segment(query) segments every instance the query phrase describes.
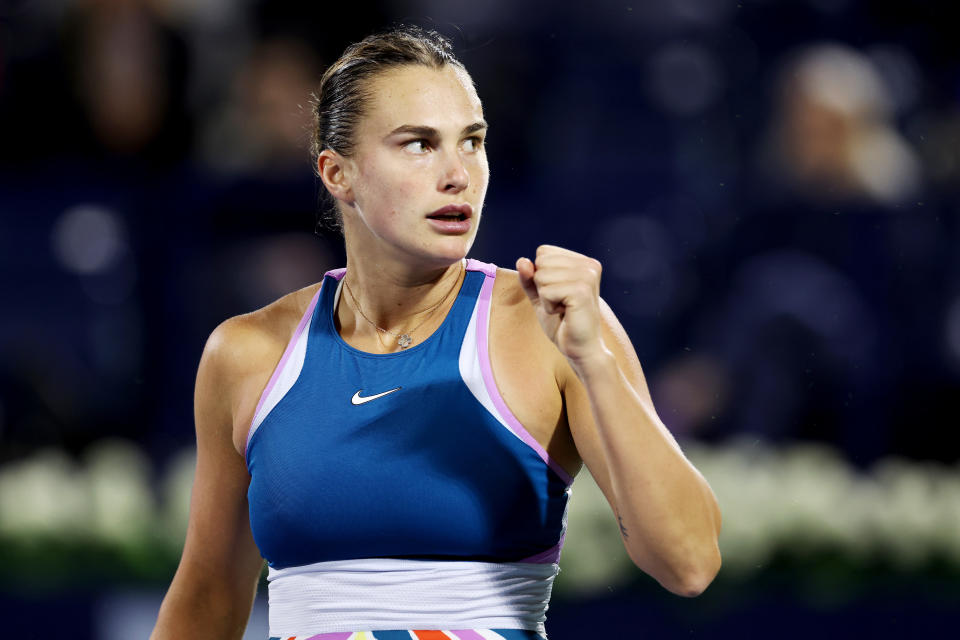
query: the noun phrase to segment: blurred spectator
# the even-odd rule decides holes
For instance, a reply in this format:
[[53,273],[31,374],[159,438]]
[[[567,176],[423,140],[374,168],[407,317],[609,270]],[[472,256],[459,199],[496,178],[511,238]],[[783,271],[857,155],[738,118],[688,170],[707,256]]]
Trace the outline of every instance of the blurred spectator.
[[743,185],[744,215],[728,238],[718,262],[737,275],[732,283],[704,276],[727,292],[727,300],[719,304],[717,314],[700,313],[701,335],[723,359],[733,381],[731,408],[713,433],[748,431],[786,439],[821,439],[835,443],[854,461],[866,465],[909,440],[941,443],[924,454],[949,458],[950,441],[938,419],[921,422],[903,418],[902,406],[916,406],[943,383],[937,368],[945,288],[943,239],[937,232],[943,212],[926,182],[917,154],[897,129],[894,108],[909,109],[909,102],[896,102],[873,60],[884,61],[883,54],[872,58],[839,43],[804,47],[777,71],[772,113],[752,180]]
[[892,99],[883,79],[869,58],[851,48],[837,44],[821,44],[802,49],[780,72],[774,115],[762,161],[775,183],[794,196],[830,205],[857,202],[866,202],[890,206],[904,202],[916,193],[920,184],[920,169],[916,154],[892,124]]
[[309,171],[308,143],[311,123],[310,93],[319,76],[319,65],[310,48],[296,39],[278,37],[260,43],[235,74],[231,93],[225,102],[208,117],[203,135],[201,154],[205,163],[222,171],[235,172],[263,171],[268,173],[297,172]]
[[182,159],[190,144],[190,127],[185,113],[184,94],[187,61],[184,43],[177,34],[161,23],[150,0],[85,0],[75,5],[65,24],[67,62],[73,91],[83,117],[80,144],[82,149],[160,164],[171,164]]

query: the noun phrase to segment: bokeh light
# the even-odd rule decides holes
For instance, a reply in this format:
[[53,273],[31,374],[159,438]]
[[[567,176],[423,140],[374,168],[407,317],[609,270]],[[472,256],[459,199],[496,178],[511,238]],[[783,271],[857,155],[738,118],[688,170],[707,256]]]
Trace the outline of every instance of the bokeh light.
[[723,71],[713,54],[703,45],[686,42],[673,42],[652,55],[648,64],[646,83],[651,96],[660,107],[670,113],[680,116],[691,116],[699,113],[713,104],[724,86]]
[[125,234],[121,222],[116,213],[107,207],[96,205],[80,205],[67,209],[57,220],[52,230],[51,239],[54,252],[61,265],[67,270],[84,275],[98,274],[104,272],[116,263],[126,248]]
[[616,294],[619,309],[625,307],[625,312],[641,316],[654,316],[664,311],[669,305],[674,295],[677,284],[672,262],[675,258],[672,238],[664,225],[650,216],[630,215],[610,219],[599,228],[594,243],[598,255],[603,255],[606,277],[617,280]]

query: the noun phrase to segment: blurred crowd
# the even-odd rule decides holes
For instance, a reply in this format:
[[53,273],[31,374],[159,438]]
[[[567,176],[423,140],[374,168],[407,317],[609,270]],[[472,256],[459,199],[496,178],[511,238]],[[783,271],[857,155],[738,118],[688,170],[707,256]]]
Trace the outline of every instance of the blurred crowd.
[[356,7],[285,0],[4,0],[0,6],[0,261],[5,308],[0,321],[0,464],[52,445],[76,455],[106,436],[133,440],[160,461],[192,442],[192,383],[204,340],[217,323],[314,281],[345,260],[336,234],[314,228],[321,196],[308,153],[311,89],[346,44],[394,22],[415,22],[447,34],[473,75],[490,123],[491,184],[474,256],[508,267],[542,243],[560,244],[602,260],[603,292],[638,348],[660,415],[677,436],[713,442],[742,434],[768,441],[814,440],[831,444],[856,464],[868,465],[889,454],[954,462],[958,459],[960,372],[960,48],[943,3],[851,0],[692,0],[578,3],[441,0],[383,0]]

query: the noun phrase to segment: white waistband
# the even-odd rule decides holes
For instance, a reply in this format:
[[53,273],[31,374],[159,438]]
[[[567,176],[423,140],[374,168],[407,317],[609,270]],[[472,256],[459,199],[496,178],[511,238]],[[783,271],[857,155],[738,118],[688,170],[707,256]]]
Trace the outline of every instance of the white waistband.
[[323,562],[278,570],[269,568],[269,624],[271,636],[289,637],[298,635],[361,630],[507,628],[526,629],[545,634],[544,623],[554,580],[559,570],[558,564],[447,561],[374,558]]

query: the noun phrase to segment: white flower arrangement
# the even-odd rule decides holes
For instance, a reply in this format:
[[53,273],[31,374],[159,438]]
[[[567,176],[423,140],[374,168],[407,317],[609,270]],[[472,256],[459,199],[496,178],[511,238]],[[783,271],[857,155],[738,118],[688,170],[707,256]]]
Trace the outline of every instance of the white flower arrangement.
[[[854,564],[884,563],[903,571],[915,571],[941,559],[951,563],[953,572],[960,570],[960,467],[892,458],[881,461],[867,472],[859,471],[827,445],[807,443],[775,448],[758,440],[740,439],[719,447],[687,442],[684,451],[711,484],[720,505],[724,521],[720,541],[724,575],[742,579],[765,568],[775,555],[803,560],[832,554]],[[568,532],[561,562],[563,570],[557,586],[575,593],[622,585],[637,575],[619,539],[618,528],[607,504],[589,474],[583,471],[575,482],[571,499]]]
[[[723,528],[720,541],[724,575],[743,578],[766,567],[775,556],[802,560],[833,554],[853,563],[885,563],[901,571],[915,571],[941,560],[960,571],[960,467],[890,458],[863,472],[856,469],[826,445],[802,444],[775,448],[756,440],[740,439],[719,447],[686,442],[685,452],[710,483],[722,508]],[[196,453],[189,448],[173,459],[156,482],[147,456],[134,444],[113,440],[98,443],[78,464],[60,451],[46,450],[0,469],[0,543],[66,544],[82,551],[84,544],[107,548],[153,548],[170,558],[178,557],[186,529]],[[581,593],[628,584],[637,574],[623,547],[613,514],[589,472],[583,471],[574,483],[568,514],[568,527],[557,586],[559,591]]]

